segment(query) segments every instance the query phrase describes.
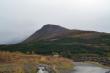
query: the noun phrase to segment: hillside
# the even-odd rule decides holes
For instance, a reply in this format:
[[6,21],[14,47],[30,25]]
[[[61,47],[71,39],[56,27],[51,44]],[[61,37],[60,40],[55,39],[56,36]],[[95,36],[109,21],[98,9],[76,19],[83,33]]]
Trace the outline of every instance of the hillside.
[[31,54],[25,54],[18,52],[1,52],[0,50],[0,73],[37,73],[38,71],[39,64],[40,65],[46,65],[46,67],[48,67],[52,72],[50,73],[63,73],[59,71],[63,70],[69,70],[73,69],[74,65],[72,61],[68,59],[61,57],[50,56],[46,56]]
[[110,33],[99,32],[93,31],[74,30],[72,30],[65,28],[61,26],[48,24],[48,25],[43,26],[40,30],[37,31],[32,35],[24,41],[21,43],[13,45],[2,45],[0,46],[0,50],[17,51],[19,51],[27,53],[27,52],[31,53],[33,52],[38,54],[47,55],[52,55],[57,54],[61,55],[65,57],[71,58],[73,59],[74,57],[77,58],[81,56],[92,56],[90,57],[98,56],[110,58]]
[[32,35],[24,41],[24,43],[35,42],[40,41],[38,40],[43,40],[50,39],[55,37],[59,37],[63,35],[68,33],[70,30],[60,26],[56,25],[46,24],[48,25],[44,25],[41,29],[37,31]]
[[24,43],[36,42],[41,41],[47,41],[45,40],[50,41],[54,41],[59,40],[63,38],[78,38],[86,40],[89,40],[99,38],[107,35],[110,36],[110,34],[98,32],[93,31],[89,31],[77,30],[71,30],[58,25],[46,24],[48,25],[44,25],[41,29],[37,31],[23,42]]

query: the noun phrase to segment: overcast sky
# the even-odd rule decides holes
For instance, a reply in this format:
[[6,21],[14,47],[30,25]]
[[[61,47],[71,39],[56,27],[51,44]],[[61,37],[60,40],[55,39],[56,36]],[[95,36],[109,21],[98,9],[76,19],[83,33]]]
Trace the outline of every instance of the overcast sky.
[[43,25],[48,24],[55,24],[59,25],[72,29],[90,30],[92,30],[104,32],[110,32],[110,0],[0,0],[0,44],[9,43],[14,43],[22,40],[30,35],[43,26]]

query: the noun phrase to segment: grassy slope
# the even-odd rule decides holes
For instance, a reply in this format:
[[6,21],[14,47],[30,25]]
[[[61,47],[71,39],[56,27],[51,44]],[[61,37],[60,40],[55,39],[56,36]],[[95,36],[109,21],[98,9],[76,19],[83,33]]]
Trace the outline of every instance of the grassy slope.
[[47,56],[37,55],[28,55],[16,52],[15,53],[5,52],[0,52],[0,73],[3,73],[1,72],[6,73],[37,73],[37,65],[40,64],[44,64],[48,65],[53,69],[56,71],[56,70],[67,69],[67,70],[73,68],[73,64],[72,61],[62,57]]
[[39,54],[45,54],[49,55],[52,54],[57,53],[61,55],[66,57],[70,57],[71,58],[72,56],[78,54],[76,55],[87,54],[94,54],[102,56],[106,56],[110,57],[110,36],[108,35],[104,35],[97,38],[91,39],[76,38],[72,38],[68,37],[62,38],[58,40],[54,41],[42,41],[36,42],[25,44],[19,44],[15,45],[3,46],[0,47],[0,50],[16,51],[29,52],[31,53],[32,52]]

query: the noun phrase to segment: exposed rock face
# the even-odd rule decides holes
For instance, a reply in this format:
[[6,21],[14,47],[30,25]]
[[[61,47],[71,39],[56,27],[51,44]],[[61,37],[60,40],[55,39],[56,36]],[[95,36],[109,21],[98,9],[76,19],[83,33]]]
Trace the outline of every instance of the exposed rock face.
[[39,66],[38,64],[38,72],[36,73],[54,73],[56,72],[52,69],[53,68],[48,65],[44,64],[40,64]]

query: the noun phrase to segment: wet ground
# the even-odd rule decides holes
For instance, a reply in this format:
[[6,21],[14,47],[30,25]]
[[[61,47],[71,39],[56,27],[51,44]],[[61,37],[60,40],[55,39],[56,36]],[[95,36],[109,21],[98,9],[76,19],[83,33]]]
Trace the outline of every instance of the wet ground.
[[91,64],[86,63],[88,64],[82,63],[75,63],[75,65],[76,65],[74,69],[76,70],[71,73],[109,73],[110,73],[109,70],[110,72],[110,69],[108,68],[106,68],[99,66]]

